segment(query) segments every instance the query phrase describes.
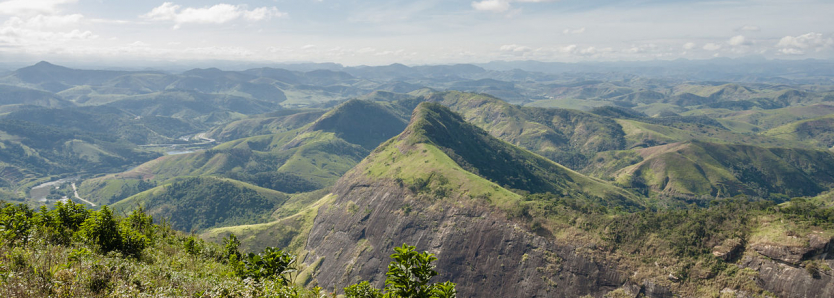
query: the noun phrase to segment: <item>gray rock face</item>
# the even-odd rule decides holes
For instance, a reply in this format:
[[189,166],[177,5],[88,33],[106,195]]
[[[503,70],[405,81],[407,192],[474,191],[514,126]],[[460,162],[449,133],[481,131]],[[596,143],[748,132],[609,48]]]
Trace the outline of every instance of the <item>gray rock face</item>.
[[[830,267],[834,267],[834,262],[831,258],[831,253],[834,249],[831,238],[822,237],[813,233],[808,236],[808,246],[790,247],[769,244],[767,245],[754,245],[751,249],[768,258],[761,257],[755,254],[748,254],[741,261],[741,266],[758,271],[759,285],[763,288],[781,297],[834,297],[834,278],[831,271],[819,268],[820,264],[824,264]],[[802,262],[812,260],[817,269],[809,270],[805,268],[810,264]]]
[[808,237],[808,246],[787,246],[772,244],[754,244],[751,248],[760,254],[780,262],[795,266],[808,259],[814,258],[815,256],[825,258],[828,252],[834,248],[832,244],[832,239],[822,237],[816,234],[810,234]]
[[[832,276],[830,271],[826,272],[820,270],[819,275],[815,277],[810,274],[803,268],[794,266],[755,256],[745,256],[741,262],[741,266],[749,268],[758,271],[759,285],[780,297],[834,297],[834,276]],[[830,260],[826,260],[829,266],[834,266],[834,261]]]
[[489,209],[468,198],[462,198],[453,203],[437,203],[415,197],[409,190],[392,181],[358,182],[343,178],[332,190],[338,196],[333,205],[321,207],[307,242],[308,254],[303,263],[310,265],[322,261],[314,278],[322,288],[338,290],[361,279],[382,288],[393,247],[406,243],[435,254],[439,259],[436,263],[439,273],[437,280],[450,280],[457,283],[459,297],[576,297],[588,294],[598,297],[623,285],[626,279],[616,270],[617,265],[594,260],[578,251],[574,246],[554,242],[515,226],[500,214],[492,214]]

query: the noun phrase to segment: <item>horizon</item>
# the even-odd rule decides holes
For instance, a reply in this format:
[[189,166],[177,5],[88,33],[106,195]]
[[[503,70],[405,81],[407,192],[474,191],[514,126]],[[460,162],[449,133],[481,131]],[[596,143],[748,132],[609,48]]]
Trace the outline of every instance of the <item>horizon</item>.
[[757,57],[774,60],[834,59],[834,21],[827,14],[834,9],[834,3],[821,0],[660,1],[656,0],[605,1],[593,3],[575,0],[391,1],[293,1],[279,0],[225,1],[157,1],[145,2],[54,0],[10,0],[0,2],[0,16],[4,21],[0,31],[0,64],[33,64],[39,61],[50,61],[59,65],[198,64],[214,61],[254,64],[337,63],[343,66],[415,65],[484,64],[492,61],[591,62],[635,62]]
[[[149,61],[124,61],[120,64],[101,63],[78,61],[53,61],[49,60],[9,62],[0,61],[0,71],[6,71],[10,72],[44,63],[56,66],[79,70],[148,71],[158,71],[176,73],[198,69],[218,69],[222,71],[241,71],[259,68],[271,68],[306,71],[315,70],[330,70],[341,71],[345,69],[402,65],[410,68],[420,67],[470,65],[487,70],[505,70],[516,69],[533,72],[552,72],[529,69],[531,64],[535,64],[533,68],[557,65],[568,66],[577,66],[588,65],[604,67],[609,67],[623,65],[636,68],[623,73],[631,73],[638,68],[652,66],[657,67],[658,62],[663,67],[671,66],[675,63],[691,63],[695,64],[727,61],[747,65],[759,65],[769,63],[792,63],[813,62],[834,63],[834,59],[823,59],[815,58],[793,59],[766,58],[759,56],[735,57],[734,58],[724,57],[701,59],[694,59],[680,58],[672,60],[629,60],[607,61],[573,61],[569,62],[529,60],[496,60],[479,63],[460,63],[410,64],[395,62],[389,64],[371,65],[347,65],[336,62],[289,61],[285,62],[259,61],[211,60],[190,60],[171,62]],[[571,71],[556,71],[560,72],[573,72]]]

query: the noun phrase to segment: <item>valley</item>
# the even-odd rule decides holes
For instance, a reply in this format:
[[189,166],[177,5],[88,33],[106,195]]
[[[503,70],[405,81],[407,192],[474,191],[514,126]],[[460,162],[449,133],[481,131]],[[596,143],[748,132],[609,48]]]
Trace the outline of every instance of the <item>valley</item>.
[[0,76],[0,200],[50,210],[70,199],[92,210],[109,210],[124,215],[145,212],[158,224],[217,244],[235,237],[242,252],[257,252],[275,246],[298,257],[297,287],[340,290],[361,281],[384,289],[391,251],[405,243],[436,255],[439,274],[433,281],[453,281],[460,297],[706,297],[823,297],[834,293],[834,198],[834,75],[811,76],[752,73],[738,79],[719,73],[709,77],[668,76],[647,71],[619,72],[547,71],[547,62],[523,69],[471,64],[412,66],[400,65],[351,67],[319,65],[255,68],[237,71],[198,68],[180,72],[75,69],[42,62]]

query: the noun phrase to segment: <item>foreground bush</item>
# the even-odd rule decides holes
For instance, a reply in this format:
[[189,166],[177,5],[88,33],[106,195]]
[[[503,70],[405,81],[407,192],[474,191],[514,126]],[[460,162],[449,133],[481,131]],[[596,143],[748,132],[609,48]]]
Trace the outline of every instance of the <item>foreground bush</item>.
[[291,279],[295,257],[271,247],[260,254],[243,255],[236,250],[239,243],[232,235],[225,247],[174,231],[167,225],[153,225],[151,217],[139,209],[126,216],[118,216],[105,207],[98,211],[87,210],[83,205],[71,203],[59,204],[52,211],[43,208],[36,212],[23,205],[13,205],[0,202],[0,297],[272,297],[322,297],[320,293],[292,286]]
[[386,276],[386,283],[385,293],[381,290],[375,288],[365,281],[349,286],[344,289],[347,298],[446,298],[456,298],[455,284],[450,282],[430,284],[430,280],[438,274],[431,262],[438,260],[434,255],[427,252],[420,253],[415,251],[415,247],[404,244],[402,247],[395,247],[396,252],[390,256],[394,260],[389,264]]

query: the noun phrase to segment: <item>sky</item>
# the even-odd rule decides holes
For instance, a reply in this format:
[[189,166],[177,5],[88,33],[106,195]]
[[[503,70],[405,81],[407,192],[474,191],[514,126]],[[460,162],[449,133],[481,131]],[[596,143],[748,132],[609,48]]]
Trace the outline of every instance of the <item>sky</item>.
[[210,1],[174,0],[170,1],[52,0],[0,0],[0,63],[49,61],[117,63],[121,61],[147,61],[156,63],[215,60],[257,62],[333,62],[350,65],[481,63],[498,60],[531,60],[564,62],[699,59],[754,56],[772,59],[834,59],[834,0],[619,0],[422,0],[410,1],[388,0],[286,0]]

